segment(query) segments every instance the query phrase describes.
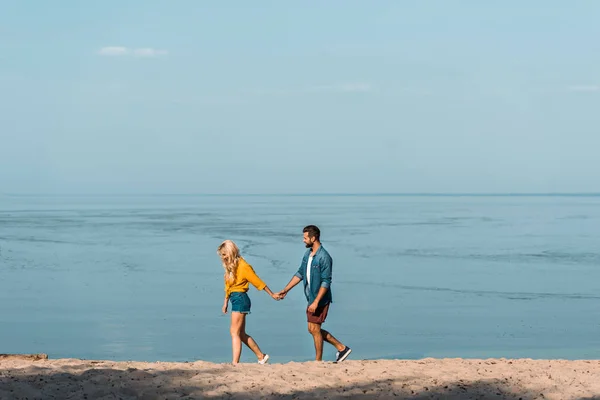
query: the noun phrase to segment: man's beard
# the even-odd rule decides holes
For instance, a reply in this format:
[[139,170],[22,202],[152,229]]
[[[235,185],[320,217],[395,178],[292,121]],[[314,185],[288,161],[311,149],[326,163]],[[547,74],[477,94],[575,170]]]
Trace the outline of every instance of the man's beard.
[[305,244],[306,248],[312,248],[313,244],[314,243],[307,243]]

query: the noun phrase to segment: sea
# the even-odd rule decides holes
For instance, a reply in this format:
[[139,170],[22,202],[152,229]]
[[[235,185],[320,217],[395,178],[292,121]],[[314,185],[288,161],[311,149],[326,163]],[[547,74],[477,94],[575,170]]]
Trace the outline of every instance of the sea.
[[[46,353],[51,358],[73,358],[109,360],[230,362],[231,358],[230,316],[220,312],[224,296],[223,271],[216,249],[225,238],[237,242],[245,258],[273,291],[282,290],[298,269],[305,250],[301,234],[304,225],[315,224],[321,228],[323,245],[333,257],[332,303],[324,328],[353,350],[350,359],[419,359],[428,357],[600,359],[600,195],[409,195],[220,195],[140,196],[0,196],[0,353]],[[276,364],[314,359],[314,346],[306,325],[306,299],[299,285],[281,302],[251,287],[252,312],[247,318],[247,331]],[[257,362],[248,348],[243,349],[242,362]],[[333,361],[336,349],[326,344],[324,358]]]

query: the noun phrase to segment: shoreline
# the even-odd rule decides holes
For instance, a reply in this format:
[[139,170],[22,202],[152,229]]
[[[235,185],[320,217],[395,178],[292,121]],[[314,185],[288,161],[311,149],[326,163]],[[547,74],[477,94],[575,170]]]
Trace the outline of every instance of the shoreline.
[[261,365],[249,363],[236,366],[199,361],[189,362],[146,362],[70,359],[50,359],[44,354],[29,355],[0,355],[0,398],[52,398],[121,399],[268,398],[279,399],[336,398],[376,399],[380,398],[413,399],[544,399],[579,400],[600,399],[600,360],[518,359],[492,358],[488,359],[430,358],[415,360],[350,360],[337,364],[329,362],[295,362]]

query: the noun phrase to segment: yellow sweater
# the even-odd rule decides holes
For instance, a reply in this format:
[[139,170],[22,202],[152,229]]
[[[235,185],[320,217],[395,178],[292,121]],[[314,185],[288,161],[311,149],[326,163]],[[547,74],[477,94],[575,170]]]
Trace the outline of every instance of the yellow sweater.
[[226,295],[228,298],[232,292],[247,292],[249,287],[249,282],[259,290],[262,290],[267,286],[257,275],[250,264],[249,264],[242,258],[240,258],[235,278],[232,282],[225,279],[225,289]]

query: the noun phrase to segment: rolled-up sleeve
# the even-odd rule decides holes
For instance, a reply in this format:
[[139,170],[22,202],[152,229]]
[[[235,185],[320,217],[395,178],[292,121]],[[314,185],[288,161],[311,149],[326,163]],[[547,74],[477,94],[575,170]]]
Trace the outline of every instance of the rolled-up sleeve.
[[249,282],[254,286],[256,287],[256,289],[260,291],[264,289],[266,286],[265,282],[256,274],[253,268],[250,264],[245,264],[242,270],[244,276],[247,280]]
[[296,277],[297,277],[302,280],[304,279],[305,270],[304,263],[304,259],[303,259],[297,271],[294,275]]
[[331,257],[324,257],[322,261],[321,262],[321,287],[329,289],[331,284],[332,278],[332,261]]

